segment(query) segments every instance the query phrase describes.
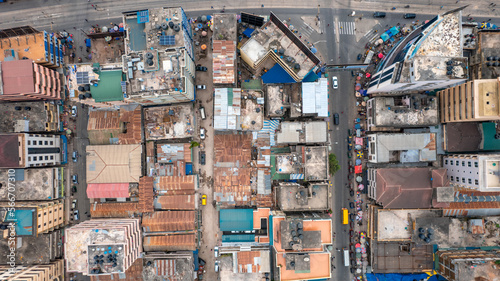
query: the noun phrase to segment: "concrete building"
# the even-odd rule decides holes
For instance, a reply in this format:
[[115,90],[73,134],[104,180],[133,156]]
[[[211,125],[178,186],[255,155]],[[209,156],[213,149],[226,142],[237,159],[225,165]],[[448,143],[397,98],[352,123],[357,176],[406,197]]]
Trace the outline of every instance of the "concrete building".
[[379,128],[388,128],[419,127],[436,126],[439,122],[438,102],[436,98],[428,96],[424,94],[408,94],[403,96],[399,96],[383,97],[379,96],[369,99],[366,106],[367,112],[367,123],[370,131],[375,131]]
[[440,100],[441,123],[474,121],[478,122],[485,121],[491,121],[500,120],[500,78],[495,79],[489,79],[475,80],[437,92]]
[[24,168],[29,167],[52,166],[60,165],[62,156],[61,139],[59,135],[52,135],[32,134],[21,133],[17,134],[0,134],[0,155],[5,156],[0,159],[0,168]]
[[437,261],[438,265],[437,272],[448,280],[451,281],[464,281],[475,280],[482,281],[493,280],[500,276],[500,270],[496,262],[496,261],[500,259],[500,250],[496,249],[475,249],[471,250],[465,249],[459,250],[442,250],[436,252]]
[[60,100],[63,96],[62,75],[54,70],[36,63],[30,60],[13,60],[0,62],[0,74],[1,78],[0,89],[0,101],[21,101],[44,100]]
[[[266,116],[273,118],[287,117],[294,118],[301,117],[303,109],[302,108],[302,83],[288,83],[286,84],[269,84],[265,87],[266,99],[265,105],[266,109]],[[314,106],[316,106],[316,102],[314,102]]]
[[[270,242],[270,222],[271,208],[258,208],[256,209],[221,209],[219,215],[219,228],[222,233],[222,246],[232,250],[237,249],[241,250],[250,248],[251,249],[266,249]],[[262,248],[263,245],[266,248]]]
[[67,272],[77,272],[86,275],[107,275],[115,273],[125,272],[135,261],[140,255],[142,251],[142,243],[140,225],[140,219],[92,219],[81,223],[69,228],[65,229],[65,250],[66,268]]
[[329,192],[328,183],[311,183],[306,186],[304,186],[294,183],[280,182],[278,186],[275,189],[275,195],[277,198],[278,205],[281,210],[285,212],[319,211],[325,211],[329,209]]
[[372,94],[381,93],[399,94],[403,92],[413,92],[437,89],[447,87],[465,82],[468,77],[468,60],[463,55],[462,32],[461,25],[462,11],[458,10],[439,15],[417,28],[402,40],[397,43],[377,67],[368,89],[368,93]]
[[399,162],[403,163],[426,162],[431,162],[436,161],[436,135],[433,133],[406,133],[388,134],[377,133],[367,135],[368,145],[368,159],[370,163],[394,163]]
[[0,188],[0,201],[9,201],[9,194],[14,195],[16,200],[23,201],[42,201],[62,198],[65,195],[62,193],[63,183],[61,179],[63,173],[63,169],[61,166],[60,168],[14,169],[12,174],[12,169],[0,169],[0,187],[7,187],[9,177],[15,178],[15,190],[8,190],[8,188]]
[[[36,237],[43,233],[47,233],[65,226],[64,213],[64,202],[61,200],[54,200],[50,201],[17,201],[16,203],[15,210],[9,210],[9,206],[8,202],[0,202],[0,206],[2,209],[0,218],[4,224],[14,221],[18,222],[17,223],[15,228],[16,236],[32,236]],[[3,230],[4,232],[9,230]]]
[[458,187],[463,187],[484,192],[489,192],[500,191],[500,154],[456,154],[454,155],[446,155],[443,159],[443,167],[447,169],[448,178],[451,184]]
[[159,8],[123,13],[123,19],[127,32],[125,40],[125,54],[123,58],[123,70],[126,74],[127,80],[127,90],[126,99],[145,105],[186,102],[194,100],[195,88],[195,70],[192,28],[184,11],[181,7]]
[[[168,280],[189,281],[193,280],[193,276],[196,276],[194,265],[196,262],[192,251],[177,251],[175,252],[156,252],[146,253],[143,259],[145,265],[149,264],[152,266],[144,266],[141,271],[142,279],[137,278],[133,279],[126,279],[123,281],[131,281],[140,280],[149,281]],[[91,281],[112,281],[117,279],[96,279]],[[200,280],[203,275],[197,275]]]
[[409,208],[431,208],[434,190],[435,188],[448,185],[448,181],[446,175],[446,169],[435,169],[427,167],[413,168],[370,168],[367,173],[368,181],[368,196],[378,204],[388,209]]
[[312,70],[321,62],[302,41],[272,12],[269,19],[260,29],[254,31],[250,39],[240,47],[240,54],[242,59],[255,73],[260,74],[264,68],[271,69],[275,67],[281,68],[283,72],[286,72],[292,80],[289,81],[301,82],[308,74]]
[[196,131],[196,121],[194,109],[192,103],[184,103],[182,104],[176,104],[168,106],[148,107],[143,110],[144,122],[145,140],[151,140],[178,139],[190,139],[199,132]]
[[[40,234],[37,236],[17,236],[13,241],[9,239],[0,239],[0,253],[4,258],[11,253],[13,248],[15,253],[14,262],[16,266],[45,265],[63,258],[63,249],[62,245],[63,243],[62,238],[63,240],[62,230],[58,229],[59,230],[54,230],[48,233]],[[6,258],[0,259],[0,264],[8,264],[9,260]],[[2,235],[6,235],[6,233],[2,233]]]
[[[473,35],[468,38],[473,43],[475,43],[474,47],[475,49],[470,51],[469,61],[470,60],[469,66],[471,79],[497,79],[500,68],[499,69],[500,64],[498,50],[498,46],[500,43],[500,33],[493,29],[487,29],[477,30],[477,24],[474,30],[468,34]],[[476,38],[471,38],[473,36]]]
[[55,261],[48,264],[35,265],[29,266],[21,266],[21,265],[14,267],[14,271],[10,270],[13,268],[9,265],[0,265],[0,280],[9,281],[15,281],[19,280],[26,281],[56,281],[64,279],[64,259],[60,259]]
[[[286,179],[290,180],[305,179],[308,181],[324,181],[328,179],[328,146],[292,146],[289,153],[276,154],[271,157],[271,160],[276,159],[272,164],[274,168],[271,172],[271,179]],[[283,178],[274,176],[275,173],[283,175]]]
[[60,115],[59,106],[52,102],[32,101],[30,102],[22,102],[0,103],[0,111],[2,114],[0,125],[0,131],[4,133],[23,132],[39,133],[50,132],[54,133],[62,130],[59,115]]
[[325,118],[329,116],[328,101],[328,78],[321,78],[316,82],[302,82],[302,114],[306,116],[310,116],[319,117]]
[[264,116],[264,100],[262,92],[250,90],[244,90],[233,88],[216,88],[214,95],[214,117],[213,119],[214,129],[223,131],[228,130],[255,131],[259,131],[263,128]]
[[7,29],[2,29],[2,34],[0,37],[0,62],[4,62],[24,59],[25,57],[29,61],[34,61],[36,64],[53,69],[59,67],[63,64],[63,49],[60,40],[56,38],[56,34],[45,31],[38,31],[30,26],[24,26]]
[[217,14],[217,13],[213,15],[213,26],[210,28],[213,30],[212,41],[213,73],[213,85],[234,85],[237,80],[237,57],[236,53],[237,31],[237,14]]
[[327,122],[321,121],[293,122],[281,122],[281,126],[276,133],[276,142],[278,145],[285,144],[302,144],[327,143]]

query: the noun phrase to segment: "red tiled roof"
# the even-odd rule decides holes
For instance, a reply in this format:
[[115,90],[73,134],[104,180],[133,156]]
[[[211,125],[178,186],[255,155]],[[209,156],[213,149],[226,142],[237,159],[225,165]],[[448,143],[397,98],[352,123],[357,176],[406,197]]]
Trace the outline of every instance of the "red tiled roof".
[[180,234],[161,236],[148,236],[144,237],[143,243],[144,251],[148,252],[155,251],[166,251],[189,250],[196,250],[196,241],[194,233],[189,233],[187,234]]
[[142,225],[146,232],[159,232],[178,231],[195,230],[195,211],[157,211],[147,215],[143,215]]
[[20,157],[19,153],[18,134],[13,134],[11,135],[0,135],[0,167],[10,168],[14,168],[19,167],[19,157]]
[[153,212],[154,210],[154,203],[153,205],[154,200],[153,181],[153,177],[141,177],[139,183],[139,211],[143,213]]
[[195,195],[172,195],[170,196],[158,196],[155,201],[155,209],[172,210],[195,210]]
[[87,184],[87,198],[125,198],[131,197],[129,195],[129,183],[102,183],[98,184]]
[[136,214],[137,210],[138,204],[133,202],[128,202],[124,203],[99,203],[91,204],[90,208],[91,218],[127,218],[132,216]]
[[193,174],[188,176],[171,176],[155,177],[155,188],[161,195],[162,191],[167,191],[164,193],[171,195],[180,195],[195,194],[195,182],[196,178]]
[[21,93],[35,93],[35,80],[34,75],[33,60],[15,60],[13,61],[4,61],[1,66],[2,70],[3,90],[3,95],[11,95]]

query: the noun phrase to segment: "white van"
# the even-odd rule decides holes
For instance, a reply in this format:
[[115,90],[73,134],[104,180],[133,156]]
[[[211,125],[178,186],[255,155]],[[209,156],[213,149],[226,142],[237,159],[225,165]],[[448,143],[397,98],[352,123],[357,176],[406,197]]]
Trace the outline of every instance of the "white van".
[[206,119],[206,115],[205,112],[204,107],[200,107],[200,111],[201,117],[204,121]]
[[344,264],[346,267],[350,266],[349,253],[349,251],[344,248],[343,250],[344,254]]

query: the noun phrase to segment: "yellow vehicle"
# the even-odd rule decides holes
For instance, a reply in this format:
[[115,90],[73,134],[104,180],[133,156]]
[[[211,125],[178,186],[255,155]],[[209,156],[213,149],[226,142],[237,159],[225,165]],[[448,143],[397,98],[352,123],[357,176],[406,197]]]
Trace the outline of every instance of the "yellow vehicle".
[[342,208],[342,224],[346,224],[344,225],[348,224],[349,214],[348,209],[346,208]]
[[202,195],[202,205],[206,205],[207,201],[207,196],[206,195]]

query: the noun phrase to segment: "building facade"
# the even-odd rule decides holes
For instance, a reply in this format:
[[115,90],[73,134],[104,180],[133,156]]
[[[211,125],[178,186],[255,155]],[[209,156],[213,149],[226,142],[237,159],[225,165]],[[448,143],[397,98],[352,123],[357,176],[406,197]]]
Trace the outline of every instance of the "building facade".
[[441,123],[455,122],[488,121],[500,120],[500,78],[495,79],[486,79],[470,81],[438,92],[440,103],[441,119]]
[[4,157],[0,161],[0,168],[22,168],[31,167],[54,166],[61,164],[62,149],[61,148],[61,139],[59,135],[30,134],[22,133],[17,134],[0,134],[0,151],[3,152]]
[[443,159],[443,167],[448,170],[448,177],[452,185],[487,192],[500,191],[500,154],[465,154],[461,155],[446,155]]
[[52,262],[48,264],[25,266],[20,265],[16,266],[12,272],[12,267],[9,265],[0,265],[0,280],[9,281],[15,281],[19,280],[26,281],[57,281],[64,280],[64,260],[60,259]]
[[438,259],[438,265],[437,272],[448,280],[451,281],[465,281],[474,280],[483,281],[492,280],[488,277],[500,275],[500,271],[494,262],[500,259],[500,250],[487,250],[477,249],[467,250],[442,250],[435,252]]

